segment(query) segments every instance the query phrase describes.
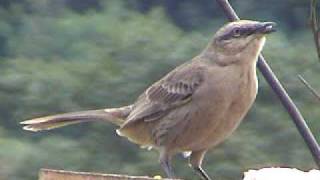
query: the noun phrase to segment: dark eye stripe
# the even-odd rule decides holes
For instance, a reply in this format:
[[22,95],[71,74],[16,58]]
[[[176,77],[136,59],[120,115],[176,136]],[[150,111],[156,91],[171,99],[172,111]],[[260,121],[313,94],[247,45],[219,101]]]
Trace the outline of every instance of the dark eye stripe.
[[218,40],[228,40],[232,38],[233,38],[233,30],[232,30],[230,31],[229,31],[218,38],[220,39]]
[[219,40],[228,40],[236,37],[234,37],[234,32],[236,31],[233,31],[237,28],[239,32],[240,30],[240,36],[242,36],[244,32],[245,32],[243,28],[238,27],[234,27],[236,28],[233,28],[226,33],[221,36],[220,36]]
[[255,32],[253,27],[247,27],[247,29],[246,27],[243,35],[248,36],[254,33]]
[[[248,36],[254,33],[254,28],[252,27],[235,27],[235,28],[239,28],[240,34],[239,38],[240,37]],[[219,40],[228,40],[236,37],[234,37],[234,27],[233,29],[229,31],[223,35],[219,37]]]

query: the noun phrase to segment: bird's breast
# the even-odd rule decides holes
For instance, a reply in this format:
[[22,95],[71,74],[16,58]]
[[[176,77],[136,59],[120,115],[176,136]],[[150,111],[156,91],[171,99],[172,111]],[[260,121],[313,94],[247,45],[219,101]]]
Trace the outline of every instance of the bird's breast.
[[[189,147],[184,147],[189,150],[194,150],[206,148],[217,145],[232,133],[236,129],[243,118],[250,108],[254,101],[257,93],[257,81],[255,67],[252,67],[243,69],[235,67],[236,68],[219,68],[212,70],[212,74],[208,73],[206,79],[207,83],[197,92],[193,98],[193,102],[189,108],[191,110],[189,119],[187,119],[188,124],[185,129],[185,137],[182,139],[193,139],[189,142]],[[185,142],[181,142],[181,144],[188,144]]]

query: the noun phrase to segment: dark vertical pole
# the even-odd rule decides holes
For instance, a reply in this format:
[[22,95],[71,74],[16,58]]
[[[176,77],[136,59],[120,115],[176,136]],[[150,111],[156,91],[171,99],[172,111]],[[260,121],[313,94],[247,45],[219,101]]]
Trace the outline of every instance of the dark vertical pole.
[[[258,61],[257,65],[264,77],[269,84],[280,100],[282,104],[286,109],[291,117],[297,128],[299,132],[303,138],[309,149],[319,169],[320,167],[320,148],[316,140],[305,121],[299,110],[296,106],[279,81],[267,63],[262,55],[260,55]],[[234,10],[228,1],[229,0],[216,0],[226,14],[227,18],[231,21],[239,20],[239,18]]]

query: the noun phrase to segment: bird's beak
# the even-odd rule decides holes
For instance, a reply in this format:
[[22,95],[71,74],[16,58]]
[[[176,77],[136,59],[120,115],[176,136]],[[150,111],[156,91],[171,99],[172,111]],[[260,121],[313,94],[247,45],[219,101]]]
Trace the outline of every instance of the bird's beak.
[[276,23],[272,22],[260,22],[262,23],[258,23],[256,26],[256,28],[255,33],[260,34],[268,34],[276,31],[275,27],[276,25]]

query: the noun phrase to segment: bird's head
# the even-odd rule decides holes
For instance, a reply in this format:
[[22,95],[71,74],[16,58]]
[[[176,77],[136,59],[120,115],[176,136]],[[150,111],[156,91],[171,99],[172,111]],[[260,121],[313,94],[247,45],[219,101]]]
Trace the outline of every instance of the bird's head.
[[252,53],[259,54],[264,44],[265,40],[265,35],[271,33],[275,31],[275,22],[262,22],[247,20],[238,20],[240,21],[231,22],[225,25],[217,31],[210,45],[213,49],[221,54],[226,55],[224,56],[236,55],[240,53]]

